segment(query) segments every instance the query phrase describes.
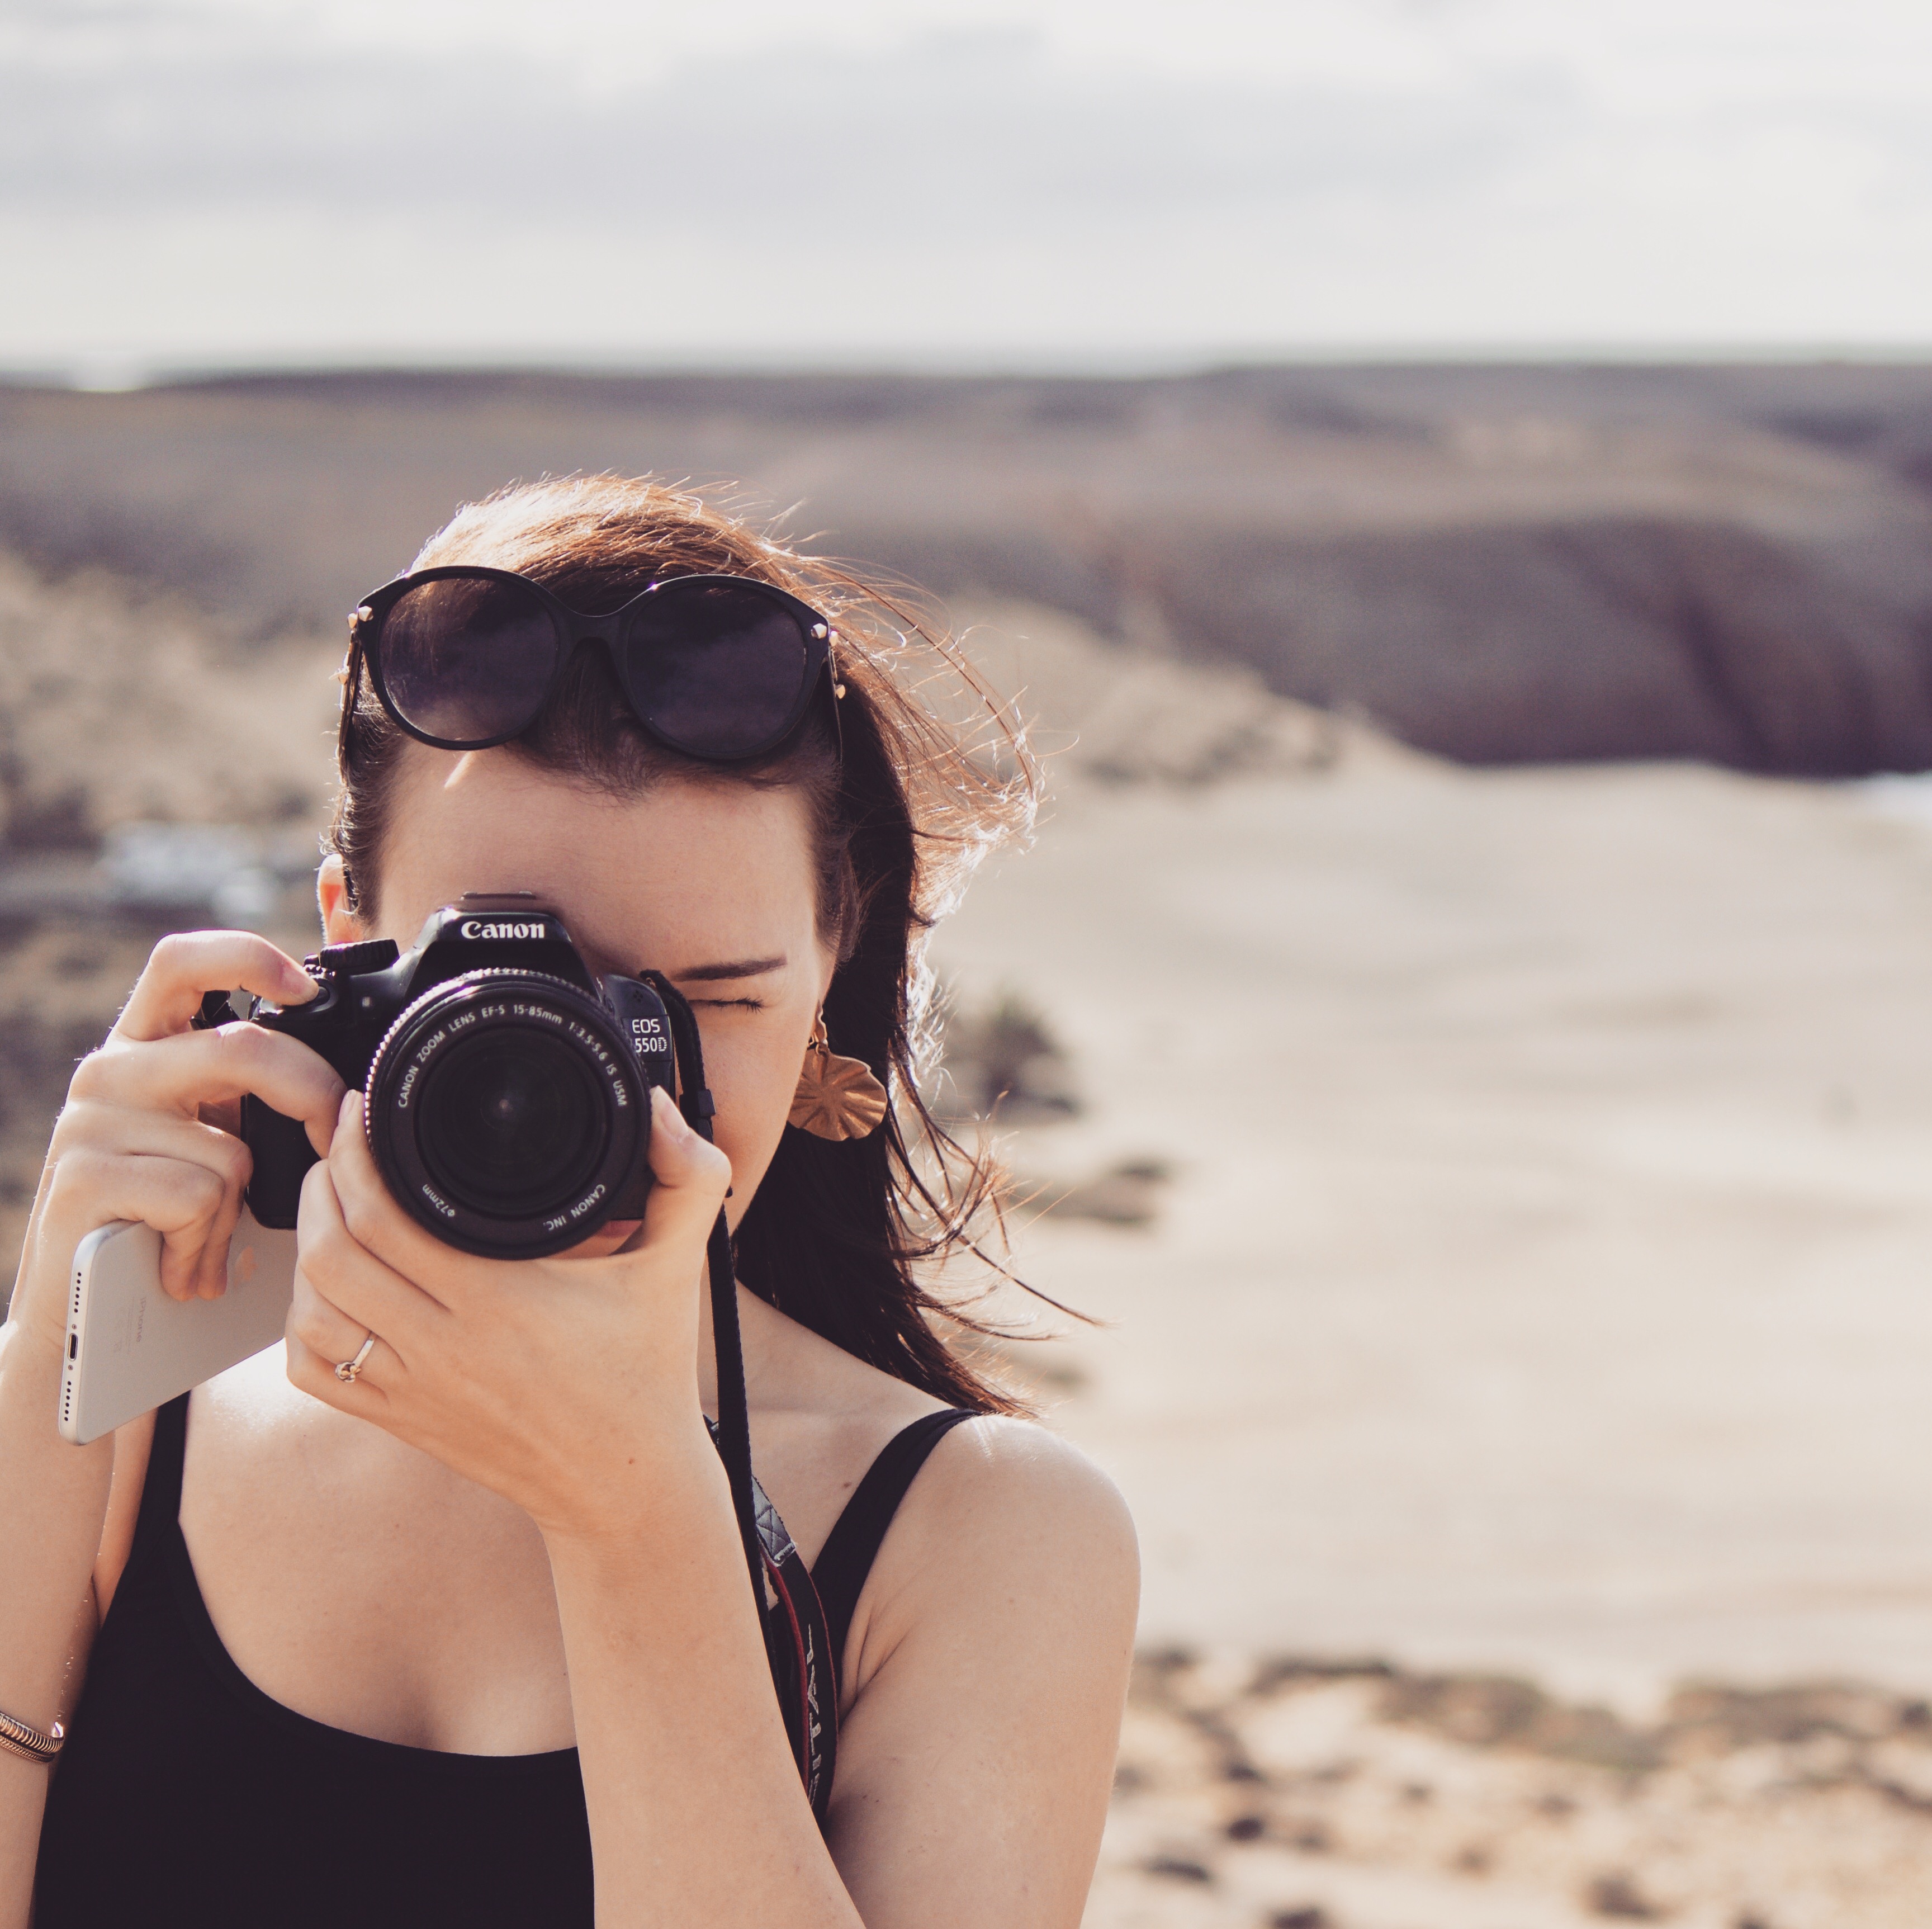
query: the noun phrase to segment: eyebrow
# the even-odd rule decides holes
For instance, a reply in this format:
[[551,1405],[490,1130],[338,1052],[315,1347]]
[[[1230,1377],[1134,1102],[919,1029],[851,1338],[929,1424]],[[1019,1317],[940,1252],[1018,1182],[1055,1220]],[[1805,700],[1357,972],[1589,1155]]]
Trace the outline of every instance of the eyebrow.
[[704,964],[671,974],[676,982],[716,982],[750,979],[783,969],[789,961],[783,956],[770,958],[724,962]]

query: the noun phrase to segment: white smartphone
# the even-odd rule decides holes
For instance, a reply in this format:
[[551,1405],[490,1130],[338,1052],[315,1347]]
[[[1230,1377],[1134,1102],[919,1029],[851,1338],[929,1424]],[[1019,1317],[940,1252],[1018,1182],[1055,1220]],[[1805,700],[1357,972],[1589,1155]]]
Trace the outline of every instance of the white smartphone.
[[282,1338],[292,1295],[296,1256],[296,1233],[261,1228],[244,1208],[230,1245],[226,1292],[218,1300],[177,1301],[163,1292],[160,1282],[160,1234],[137,1222],[116,1222],[95,1230],[80,1243],[74,1263],[58,1427],[63,1438],[86,1444],[258,1352]]

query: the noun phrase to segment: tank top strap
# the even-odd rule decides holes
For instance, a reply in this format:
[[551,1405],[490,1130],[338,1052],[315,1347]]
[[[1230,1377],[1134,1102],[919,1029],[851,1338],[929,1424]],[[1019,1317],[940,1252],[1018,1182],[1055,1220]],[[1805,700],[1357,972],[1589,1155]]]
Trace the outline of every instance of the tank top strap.
[[128,1566],[130,1569],[171,1534],[178,1522],[190,1395],[185,1393],[158,1408]]
[[812,1578],[826,1618],[832,1654],[842,1679],[844,1652],[856,1604],[884,1538],[907,1490],[940,1438],[955,1426],[981,1416],[964,1409],[944,1409],[916,1419],[891,1439],[869,1467],[829,1534],[812,1571]]

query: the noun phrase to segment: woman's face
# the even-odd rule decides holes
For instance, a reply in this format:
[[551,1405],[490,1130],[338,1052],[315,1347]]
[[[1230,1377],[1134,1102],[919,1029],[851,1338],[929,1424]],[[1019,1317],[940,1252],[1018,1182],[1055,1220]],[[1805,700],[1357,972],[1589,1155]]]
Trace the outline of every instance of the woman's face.
[[[803,801],[792,790],[665,782],[638,798],[613,798],[537,770],[506,749],[456,754],[411,746],[393,794],[376,901],[359,920],[346,910],[337,860],[324,866],[320,896],[329,941],[386,936],[406,949],[430,912],[470,892],[530,892],[557,912],[593,974],[661,970],[690,1000],[700,1026],[707,1082],[716,1102],[716,1137],[733,1166],[733,1222],[748,1204],[777,1146],[834,962],[819,940],[808,825]],[[615,1222],[578,1250],[613,1250],[633,1228]]]

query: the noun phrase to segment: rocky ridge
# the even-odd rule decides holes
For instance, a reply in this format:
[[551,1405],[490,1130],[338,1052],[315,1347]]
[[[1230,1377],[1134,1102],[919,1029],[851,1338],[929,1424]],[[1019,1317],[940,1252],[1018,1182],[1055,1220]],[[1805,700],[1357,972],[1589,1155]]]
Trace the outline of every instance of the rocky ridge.
[[1932,369],[1822,364],[1785,368],[1281,368],[1128,380],[374,373],[218,380],[118,395],[0,388],[0,539],[53,571],[98,561],[182,592],[244,637],[332,633],[350,597],[392,573],[458,502],[520,476],[607,468],[717,479],[790,514],[790,530],[962,599],[1000,598],[1058,609],[1114,642],[1246,665],[1276,694],[1370,718],[1412,744],[1471,762],[1688,757],[1788,774],[1846,775],[1932,764]]

